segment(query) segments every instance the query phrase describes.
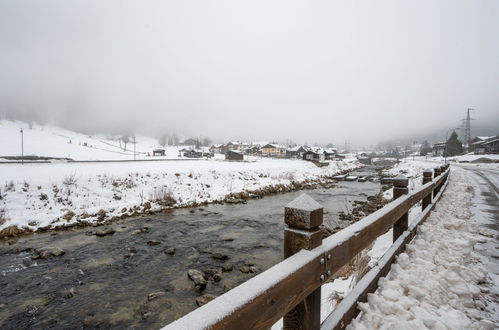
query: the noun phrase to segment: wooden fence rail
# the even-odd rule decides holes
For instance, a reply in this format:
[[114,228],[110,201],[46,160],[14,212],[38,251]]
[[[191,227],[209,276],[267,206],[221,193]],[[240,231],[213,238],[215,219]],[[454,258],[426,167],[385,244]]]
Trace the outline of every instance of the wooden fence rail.
[[[427,170],[423,175],[423,185],[409,194],[407,190],[407,179],[401,175],[394,179],[394,200],[381,209],[323,240],[319,227],[323,221],[323,207],[305,194],[286,206],[285,213],[284,253],[286,259],[228,292],[163,328],[164,329],[254,329],[269,328],[284,316],[284,329],[343,329],[358,313],[357,302],[365,300],[368,293],[375,291],[379,277],[386,276],[394,259],[414,236],[418,225],[424,222],[440,197],[450,171],[448,164],[434,169],[434,180]],[[321,325],[320,320],[320,293],[321,285],[381,235],[387,232],[393,226],[394,243],[378,262],[362,279]],[[407,216],[410,208],[422,201],[422,213],[409,226]]]

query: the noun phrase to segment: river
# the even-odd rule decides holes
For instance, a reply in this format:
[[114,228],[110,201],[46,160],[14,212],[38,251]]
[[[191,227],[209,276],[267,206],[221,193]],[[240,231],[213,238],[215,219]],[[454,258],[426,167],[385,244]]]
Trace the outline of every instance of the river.
[[[33,328],[37,329],[110,328],[156,329],[197,308],[195,298],[205,293],[219,295],[282,260],[283,218],[284,206],[304,192],[298,191],[249,200],[246,204],[215,204],[198,208],[173,210],[157,214],[121,220],[105,227],[74,228],[66,231],[38,233],[0,242],[0,329]],[[338,219],[339,211],[347,212],[352,209],[355,201],[363,201],[380,191],[380,184],[371,182],[340,182],[333,188],[304,191],[324,206],[325,222],[340,228],[349,224]],[[210,279],[203,292],[198,292],[187,276],[187,269],[197,269],[209,274],[218,273],[220,281]],[[36,249],[49,246],[63,249],[65,255],[33,260]],[[112,228],[116,233],[102,237],[94,236],[95,230]],[[356,175],[375,174],[375,168],[367,167],[352,173]],[[243,273],[238,268],[245,265],[252,266],[255,273]],[[221,272],[222,264],[232,264],[233,271]],[[167,248],[175,248],[175,254],[164,253]]]

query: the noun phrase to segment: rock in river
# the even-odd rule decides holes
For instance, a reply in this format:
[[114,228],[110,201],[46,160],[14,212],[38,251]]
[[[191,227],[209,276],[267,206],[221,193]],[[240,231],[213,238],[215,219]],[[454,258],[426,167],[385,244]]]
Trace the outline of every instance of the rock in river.
[[222,266],[222,270],[225,272],[229,272],[233,270],[233,265],[229,263],[224,263]]
[[57,247],[43,247],[45,248],[35,249],[35,251],[36,255],[31,258],[33,259],[46,259],[52,256],[61,256],[65,254],[65,251]]
[[164,253],[170,255],[174,255],[176,251],[176,249],[172,247],[170,248],[165,249]]
[[100,229],[95,231],[95,235],[101,237],[114,234],[115,232],[115,230],[111,228],[107,228],[105,229]]
[[149,293],[147,297],[148,301],[151,301],[161,296],[167,295],[166,294],[166,292],[162,291],[158,291],[160,292]]
[[229,257],[225,254],[220,252],[214,252],[216,253],[212,253],[211,257],[214,259],[221,260],[227,260],[228,258]]
[[197,289],[200,290],[204,289],[206,286],[207,282],[204,277],[202,272],[198,270],[193,269],[189,269],[187,273],[189,278],[195,283]]
[[216,298],[217,297],[211,294],[205,294],[197,298],[196,299],[196,304],[199,306],[201,306]]

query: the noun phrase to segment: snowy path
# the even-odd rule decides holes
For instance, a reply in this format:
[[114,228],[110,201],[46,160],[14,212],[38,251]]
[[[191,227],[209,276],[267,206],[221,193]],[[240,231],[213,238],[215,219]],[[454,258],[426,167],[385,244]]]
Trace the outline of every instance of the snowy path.
[[[463,165],[462,167],[468,170],[475,191],[472,209],[473,217],[480,227],[480,232],[492,239],[477,243],[475,248],[480,254],[484,256],[483,261],[491,276],[494,282],[494,287],[490,289],[497,303],[499,300],[499,167],[496,165]],[[499,325],[499,304],[490,307],[496,308],[494,321]]]
[[400,255],[386,278],[380,280],[378,290],[373,294],[369,295],[367,303],[358,304],[362,314],[349,325],[349,329],[492,329],[497,316],[493,314],[494,308],[493,285],[489,274],[483,263],[483,257],[474,251],[475,243],[490,240],[485,236],[480,234],[478,226],[472,213],[473,188],[467,171],[453,167],[448,187],[429,219],[418,230],[418,236],[407,247],[406,252]]

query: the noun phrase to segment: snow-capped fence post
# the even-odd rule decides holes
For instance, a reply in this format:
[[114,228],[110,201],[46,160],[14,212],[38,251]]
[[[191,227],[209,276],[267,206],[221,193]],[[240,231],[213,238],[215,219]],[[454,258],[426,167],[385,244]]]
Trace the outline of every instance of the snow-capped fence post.
[[[285,207],[285,219],[286,227],[284,233],[284,257],[285,259],[293,255],[303,249],[307,250],[311,250],[321,245],[323,235],[322,231],[319,227],[323,222],[323,207],[308,195],[304,194],[294,200]],[[320,325],[320,318],[321,288],[319,287],[309,295],[293,309],[284,316],[283,325],[285,329],[319,329]],[[318,275],[323,279],[325,275]]]
[[[431,204],[432,200],[432,196],[431,191],[427,196],[423,198],[422,203],[422,210],[424,211],[429,204]],[[423,182],[422,180],[423,185],[427,183],[432,181],[432,171],[428,170],[423,172]]]
[[[408,179],[403,175],[401,174],[393,179],[394,188],[393,186],[393,199],[395,200],[403,195],[408,194]],[[395,242],[398,238],[408,227],[408,213],[404,213],[393,225],[393,241]]]
[[[440,167],[436,167],[435,169],[434,167],[434,176],[435,180],[439,175],[440,177],[441,171]],[[439,186],[435,186],[434,190],[433,191],[433,200],[436,197],[439,191]]]

